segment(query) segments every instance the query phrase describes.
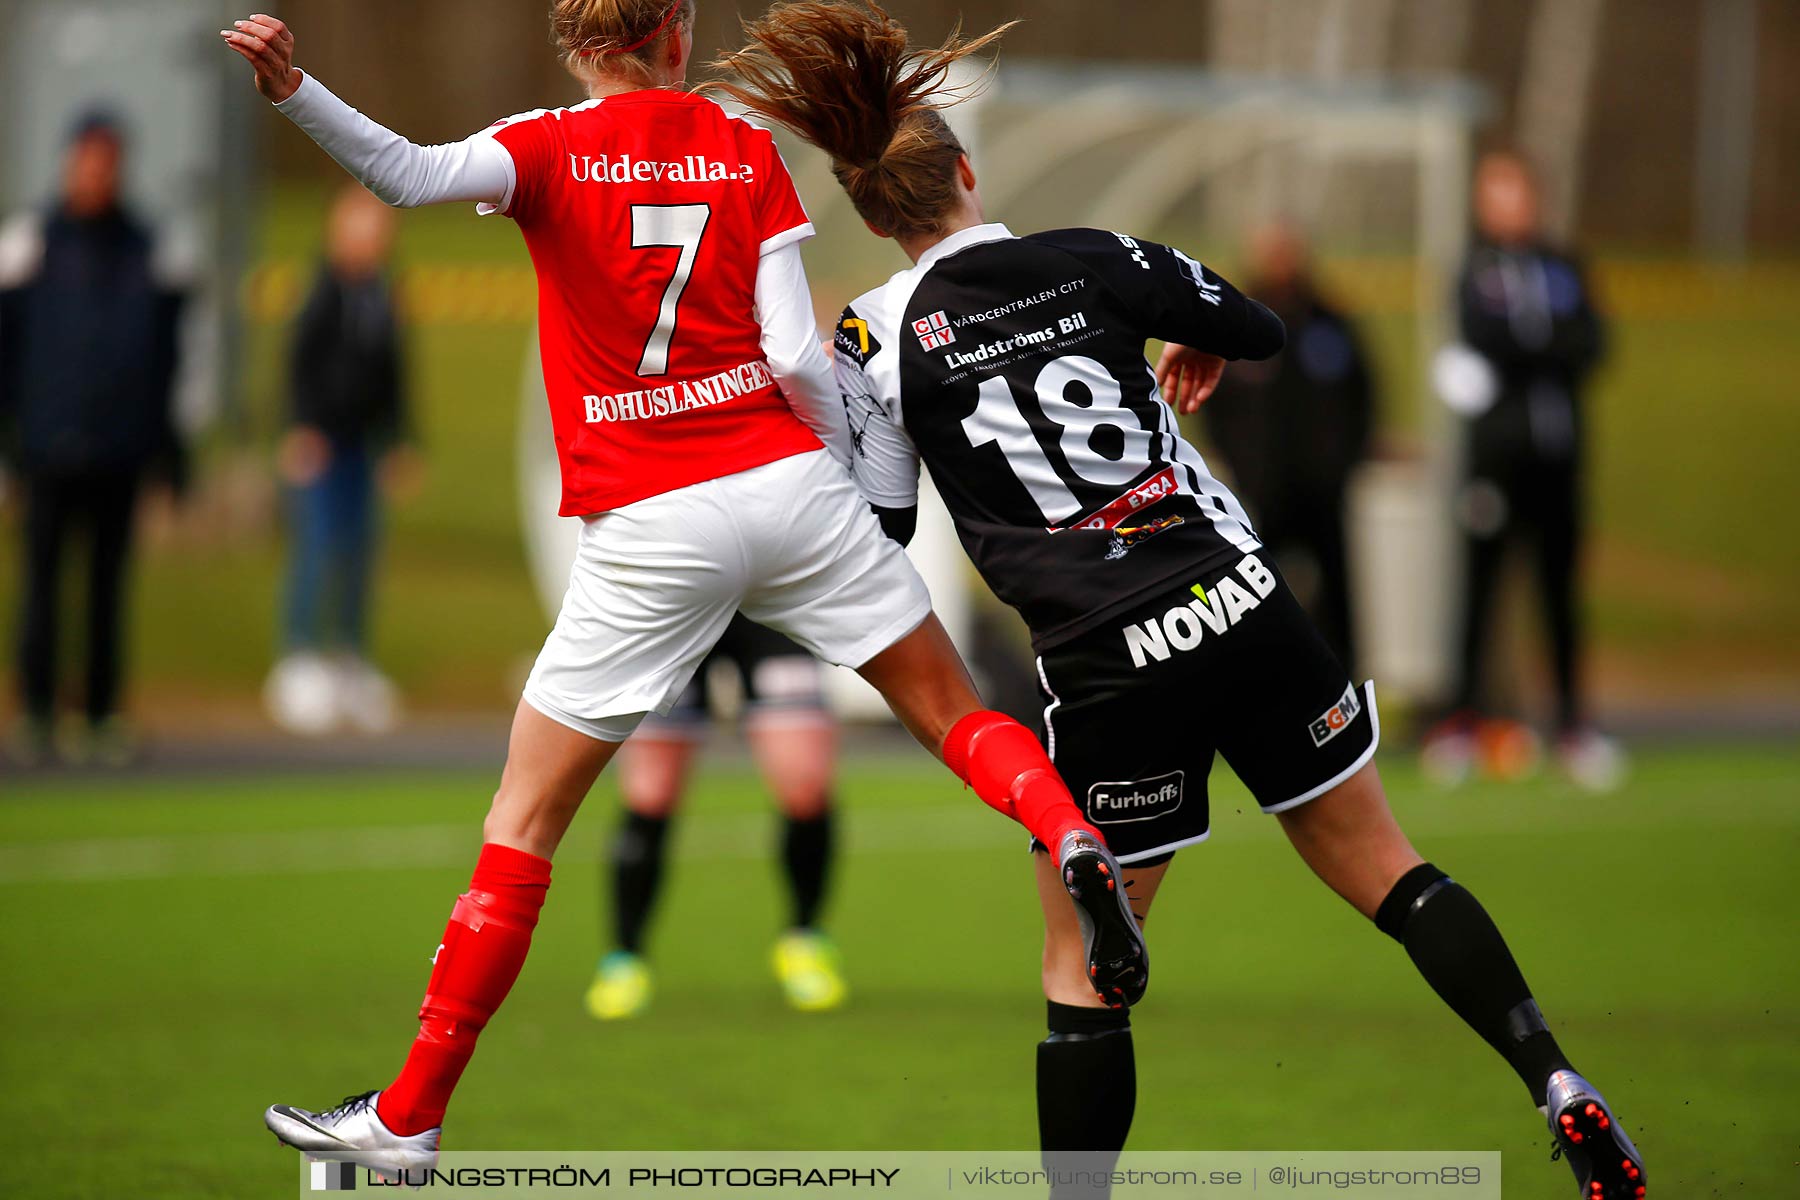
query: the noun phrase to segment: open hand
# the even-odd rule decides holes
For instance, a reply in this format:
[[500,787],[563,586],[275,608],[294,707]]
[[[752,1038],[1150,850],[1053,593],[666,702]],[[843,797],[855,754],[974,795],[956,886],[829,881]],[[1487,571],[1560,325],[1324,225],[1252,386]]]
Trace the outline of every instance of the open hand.
[[291,97],[302,81],[302,73],[293,67],[295,38],[283,21],[264,14],[255,14],[246,19],[234,22],[234,29],[219,31],[229,47],[251,63],[255,69],[255,83],[259,92],[272,103],[280,103]]
[[1225,366],[1225,359],[1170,342],[1165,346],[1156,371],[1157,382],[1164,398],[1183,415],[1192,415],[1210,397],[1220,382]]

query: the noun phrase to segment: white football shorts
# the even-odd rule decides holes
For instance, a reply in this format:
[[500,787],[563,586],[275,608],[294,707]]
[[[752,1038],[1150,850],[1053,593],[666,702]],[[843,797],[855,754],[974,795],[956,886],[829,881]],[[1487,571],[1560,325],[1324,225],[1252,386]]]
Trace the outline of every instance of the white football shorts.
[[561,611],[525,686],[524,699],[543,715],[603,741],[623,741],[645,714],[669,712],[736,612],[787,635],[820,660],[856,669],[918,627],[932,611],[928,590],[900,546],[887,537],[844,468],[821,449],[679,489],[585,519]]

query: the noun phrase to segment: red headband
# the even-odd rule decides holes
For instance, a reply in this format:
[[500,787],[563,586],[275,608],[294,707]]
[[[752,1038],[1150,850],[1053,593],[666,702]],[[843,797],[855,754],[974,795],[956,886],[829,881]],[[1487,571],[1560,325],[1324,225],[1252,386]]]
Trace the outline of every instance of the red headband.
[[657,40],[684,7],[688,0],[674,0],[667,14],[654,30],[642,39],[630,45],[602,51],[587,51],[585,56],[608,56],[635,52]]

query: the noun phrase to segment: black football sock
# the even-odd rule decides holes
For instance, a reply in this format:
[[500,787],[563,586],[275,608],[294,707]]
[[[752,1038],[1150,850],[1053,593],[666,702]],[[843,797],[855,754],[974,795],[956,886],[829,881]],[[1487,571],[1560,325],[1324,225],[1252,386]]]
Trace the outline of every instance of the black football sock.
[[1136,1096],[1135,1063],[1128,1010],[1078,1007],[1050,1001],[1047,1006],[1049,1035],[1037,1048],[1037,1087],[1040,1142],[1047,1167],[1054,1167],[1052,1156],[1073,1152],[1108,1152],[1114,1162],[1125,1144],[1134,1112]]
[[781,839],[781,858],[791,892],[793,907],[793,929],[811,929],[816,925],[827,886],[833,847],[833,818],[829,807],[815,818],[804,818],[784,817]]
[[1571,1067],[1553,1037],[1502,935],[1476,898],[1434,866],[1422,863],[1401,878],[1381,904],[1375,918],[1376,926],[1402,944],[1422,975],[1447,1005],[1498,1052],[1518,1074],[1540,1107],[1544,1103],[1550,1074]]
[[669,818],[644,816],[627,810],[611,846],[610,855],[614,931],[617,948],[633,954],[640,954],[645,929],[657,896],[663,871],[666,839],[671,822]]

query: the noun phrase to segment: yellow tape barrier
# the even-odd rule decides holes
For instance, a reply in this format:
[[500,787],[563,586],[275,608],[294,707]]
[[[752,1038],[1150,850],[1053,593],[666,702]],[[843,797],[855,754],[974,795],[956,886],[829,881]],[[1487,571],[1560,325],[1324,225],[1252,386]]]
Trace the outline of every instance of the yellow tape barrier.
[[[1608,312],[1622,319],[1743,319],[1800,317],[1800,262],[1754,263],[1738,267],[1701,263],[1612,260],[1595,264],[1595,286]],[[530,323],[536,314],[536,283],[530,266],[522,264],[461,266],[432,264],[409,267],[398,273],[397,289],[402,310],[414,324],[452,326]],[[1407,315],[1418,308],[1413,261],[1405,257],[1330,259],[1321,268],[1332,293],[1353,310],[1374,315]],[[277,260],[252,268],[243,281],[242,300],[246,317],[257,324],[290,321],[304,298],[313,268],[296,260]]]

